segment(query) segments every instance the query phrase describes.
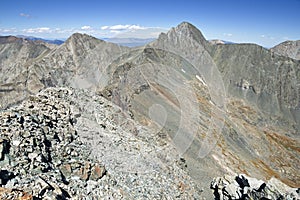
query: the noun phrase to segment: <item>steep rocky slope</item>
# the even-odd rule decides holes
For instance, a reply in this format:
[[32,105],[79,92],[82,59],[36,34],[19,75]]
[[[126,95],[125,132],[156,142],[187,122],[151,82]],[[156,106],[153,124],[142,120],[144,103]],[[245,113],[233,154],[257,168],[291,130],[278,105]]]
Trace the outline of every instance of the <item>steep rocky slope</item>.
[[273,176],[294,187],[298,187],[300,178],[297,174],[299,159],[299,87],[299,62],[277,56],[257,45],[231,45],[211,46],[194,26],[184,23],[166,33],[162,34],[158,40],[141,49],[134,50],[112,63],[107,69],[110,80],[109,84],[101,94],[129,112],[133,119],[137,120],[146,125],[150,126],[154,123],[158,124],[159,128],[155,130],[158,134],[167,133],[172,139],[172,143],[187,161],[187,169],[192,176],[202,184],[209,181],[211,177],[224,173],[245,173],[266,180]]
[[26,72],[29,66],[35,61],[42,57],[50,51],[50,47],[43,43],[39,43],[30,41],[12,36],[2,36],[0,39],[0,100],[0,107],[5,107],[16,102],[22,101],[26,96],[23,94],[27,92],[23,85],[26,85],[26,80],[16,78],[22,74],[24,77],[28,76]]
[[[18,65],[11,65],[9,69],[17,72],[5,83],[10,83],[11,90],[1,90],[1,103],[3,108],[48,87],[72,87],[73,95],[65,95],[58,101],[68,101],[77,119],[71,125],[83,142],[87,142],[92,153],[118,181],[122,191],[131,198],[129,191],[133,190],[137,194],[145,190],[149,198],[175,198],[180,193],[184,199],[199,195],[209,199],[213,198],[213,193],[208,189],[214,177],[226,174],[236,175],[241,173],[266,181],[273,178],[292,187],[300,187],[298,168],[300,161],[299,139],[300,121],[299,103],[300,87],[300,62],[295,60],[275,54],[271,51],[254,44],[234,44],[214,45],[209,43],[198,29],[189,23],[184,22],[144,47],[128,48],[105,42],[87,35],[74,34],[63,44],[45,52],[27,62],[25,70]],[[159,196],[160,189],[164,191],[163,196]],[[178,189],[182,192],[170,194]],[[15,49],[4,44],[7,49]],[[144,188],[138,186],[146,183]],[[152,180],[147,177],[158,177]]]
[[246,100],[259,108],[260,110],[273,116],[277,116],[282,123],[290,123],[295,126],[300,124],[299,108],[300,106],[299,98],[300,94],[300,75],[299,62],[294,60],[278,56],[270,51],[254,44],[233,44],[229,45],[213,46],[210,52],[223,77],[224,84],[229,95]]
[[276,53],[276,54],[292,58],[298,60],[300,60],[300,40],[296,40],[298,41],[286,41],[275,46],[271,48],[271,51]]

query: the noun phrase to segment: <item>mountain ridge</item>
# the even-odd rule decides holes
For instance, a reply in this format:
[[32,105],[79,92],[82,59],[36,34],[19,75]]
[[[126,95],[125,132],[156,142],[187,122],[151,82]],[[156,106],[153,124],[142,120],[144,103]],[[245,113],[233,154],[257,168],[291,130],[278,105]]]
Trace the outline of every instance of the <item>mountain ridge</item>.
[[285,56],[298,60],[300,60],[300,40],[295,40],[297,41],[285,41],[271,48],[271,51],[277,53],[279,55]]
[[[5,50],[10,48],[10,52],[25,45],[12,43],[0,45],[0,69],[15,70],[13,75],[9,73],[4,75],[2,70],[0,90],[2,110],[9,105],[29,98],[29,96],[49,87],[68,87],[92,93],[95,97],[102,96],[121,109],[125,116],[147,128],[150,133],[158,137],[161,144],[173,146],[185,164],[184,169],[200,187],[208,187],[213,178],[225,174],[246,174],[266,181],[273,177],[292,187],[299,187],[300,178],[297,174],[299,160],[299,128],[300,62],[293,59],[278,55],[258,45],[252,44],[213,45],[209,43],[198,29],[190,23],[184,22],[166,33],[162,33],[158,39],[142,47],[129,48],[107,42],[85,34],[75,33],[62,44],[51,49],[33,42],[33,47],[40,45],[40,51],[36,52],[32,48],[24,49],[25,55],[35,52],[31,60],[16,60],[23,65],[12,62],[15,53],[8,54]],[[97,106],[89,108],[90,102],[83,102],[88,112],[82,111],[81,115],[87,115],[89,120],[85,119],[76,125],[79,131],[82,126],[92,134],[91,128],[101,126],[95,122]],[[205,190],[202,194],[208,198],[213,198],[210,190]],[[8,58],[9,65],[3,64]],[[79,94],[77,101],[82,104]],[[137,130],[131,132],[138,134]]]

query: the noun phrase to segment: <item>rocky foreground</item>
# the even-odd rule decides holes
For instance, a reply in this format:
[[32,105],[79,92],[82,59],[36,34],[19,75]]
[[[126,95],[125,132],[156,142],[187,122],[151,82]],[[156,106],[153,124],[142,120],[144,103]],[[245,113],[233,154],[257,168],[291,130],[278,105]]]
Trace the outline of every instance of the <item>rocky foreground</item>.
[[[167,153],[175,150],[168,146],[161,147],[145,143],[139,135],[143,130],[130,133],[120,129],[110,113],[119,112],[118,108],[114,108],[109,102],[99,96],[88,103],[96,102],[99,107],[91,110],[86,105],[86,109],[92,112],[96,109],[98,114],[97,121],[88,121],[93,120],[83,116],[78,111],[83,108],[73,101],[79,94],[83,100],[93,98],[81,92],[77,93],[67,89],[57,88],[49,88],[19,105],[1,113],[0,118],[1,130],[0,151],[1,159],[0,163],[1,169],[1,186],[7,188],[2,190],[1,199],[13,199],[23,195],[23,199],[123,199],[173,199],[177,198],[184,199],[200,198],[201,191],[181,167],[184,167],[184,161],[173,155],[150,153],[155,152]],[[101,127],[98,132],[90,133],[98,129],[93,128],[93,122]],[[81,130],[76,128],[80,124]],[[97,134],[96,137],[90,134]],[[94,142],[98,143],[96,147]],[[105,140],[97,139],[98,137]]]
[[[205,188],[200,188],[185,171],[186,164],[184,159],[179,157],[174,148],[166,142],[168,138],[150,134],[147,128],[127,119],[119,108],[100,96],[94,96],[87,91],[62,88],[48,88],[25,101],[20,105],[1,112],[0,117],[0,163],[1,171],[0,182],[1,186],[0,191],[0,199],[20,199],[24,200],[35,199],[204,199],[202,193]],[[299,190],[289,188],[276,179],[275,183],[280,183],[280,187],[270,182],[266,183],[243,176],[238,176],[235,180],[233,177],[217,178],[211,184],[211,192],[215,194],[215,199],[261,199],[262,197],[272,199],[299,199]]]

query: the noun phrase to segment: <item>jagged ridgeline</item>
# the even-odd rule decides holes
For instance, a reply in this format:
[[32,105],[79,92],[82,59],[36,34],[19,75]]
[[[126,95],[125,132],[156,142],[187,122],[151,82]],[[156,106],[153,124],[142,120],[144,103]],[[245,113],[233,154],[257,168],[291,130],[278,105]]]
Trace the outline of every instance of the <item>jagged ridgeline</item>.
[[[31,41],[11,36],[0,37],[0,99],[1,113],[16,111],[15,106],[27,104],[37,93],[42,94],[53,91],[59,92],[55,88],[63,87],[72,92],[65,99],[58,96],[56,101],[66,101],[74,110],[69,114],[76,117],[67,124],[90,149],[91,155],[97,158],[108,174],[101,174],[104,178],[110,173],[114,178],[107,178],[105,184],[111,184],[108,180],[116,180],[121,182],[102,195],[111,195],[118,190],[118,197],[139,198],[138,188],[148,192],[147,198],[185,198],[200,197],[213,198],[213,192],[209,188],[214,177],[221,177],[225,174],[236,175],[241,173],[266,181],[272,178],[286,186],[296,188],[300,187],[299,165],[300,161],[299,137],[300,123],[300,74],[299,47],[298,43],[284,43],[270,50],[254,44],[228,44],[208,42],[197,28],[185,22],[166,33],[162,33],[158,39],[142,47],[129,48],[100,40],[88,35],[75,33],[61,45],[48,44],[41,41]],[[77,195],[69,191],[73,187],[58,179],[59,174],[55,174],[57,180],[47,181],[50,185],[56,182],[66,196]],[[1,129],[1,137],[12,130],[9,124]],[[135,179],[146,184],[139,187],[131,184],[128,180]],[[68,180],[77,175],[75,170],[66,175]],[[161,187],[150,185],[163,179]],[[89,182],[90,188],[94,186],[97,195],[97,188],[95,182]],[[91,171],[96,164],[91,159],[90,164]],[[33,109],[25,112],[35,116]],[[173,195],[168,185],[174,186]],[[54,163],[46,163],[45,166],[53,166]],[[50,127],[54,134],[56,127]],[[80,187],[84,190],[84,181]],[[173,177],[171,182],[167,176]],[[13,142],[6,138],[7,143]],[[135,192],[130,195],[130,189]],[[156,178],[155,171],[159,174]]]

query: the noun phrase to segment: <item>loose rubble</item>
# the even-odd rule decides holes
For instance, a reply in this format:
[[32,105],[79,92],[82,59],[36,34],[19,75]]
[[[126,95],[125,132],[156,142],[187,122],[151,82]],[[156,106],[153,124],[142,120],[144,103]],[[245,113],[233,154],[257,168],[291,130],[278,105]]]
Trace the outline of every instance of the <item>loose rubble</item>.
[[[137,137],[137,131],[132,125],[124,124],[122,130],[118,128],[118,124],[111,115],[115,112],[120,114],[120,110],[101,97],[94,98],[83,91],[79,91],[63,88],[49,88],[23,102],[18,106],[0,112],[0,174],[0,186],[9,191],[12,199],[17,199],[23,195],[25,199],[149,199],[188,199],[195,198],[200,199],[201,190],[193,182],[179,164],[176,156],[170,147],[158,147],[156,143],[150,144],[145,143],[153,135],[148,135],[149,138]],[[94,102],[97,107],[90,110],[84,100]],[[164,158],[162,153],[158,155],[158,151],[162,151],[167,148],[166,153],[170,152],[169,158]],[[160,165],[150,162],[158,162],[160,158],[165,161],[167,165]],[[94,117],[95,108],[97,112],[97,116],[92,123],[85,120]],[[98,142],[98,148],[95,152],[93,142]],[[138,170],[134,170],[139,163],[142,167]],[[100,130],[97,135],[93,135],[94,130]],[[83,98],[78,100],[79,96]]]
[[29,191],[33,196],[38,198],[63,199],[87,194],[83,189],[89,180],[97,182],[106,172],[105,167],[99,162],[95,160],[89,159],[90,150],[81,142],[76,131],[73,126],[74,120],[67,103],[63,101],[64,96],[70,94],[70,90],[59,90],[47,93],[41,93],[36,96],[32,96],[28,101],[24,101],[21,105],[1,113],[0,118],[1,128],[0,149],[1,185],[10,188],[19,188],[25,191]]
[[237,176],[230,176],[218,177],[213,180],[211,184],[211,188],[214,193],[215,199],[226,200],[242,199],[246,200],[255,199],[282,199],[295,200],[300,199],[300,193],[299,189],[290,188],[282,183],[278,180],[274,178],[270,179],[268,182],[245,176],[247,175],[239,175]]
[[[177,155],[173,146],[166,142],[167,138],[162,139],[159,134],[154,133],[126,116],[121,109],[103,98],[87,91],[63,88],[49,88],[23,102],[18,106],[0,112],[0,199],[18,199],[22,200],[41,199],[202,199],[201,193],[205,190],[197,186],[185,170],[185,160]],[[283,184],[276,179],[271,179],[268,183],[242,175],[234,177],[230,176],[215,178],[211,185],[216,199],[299,199],[299,190],[293,189]]]

